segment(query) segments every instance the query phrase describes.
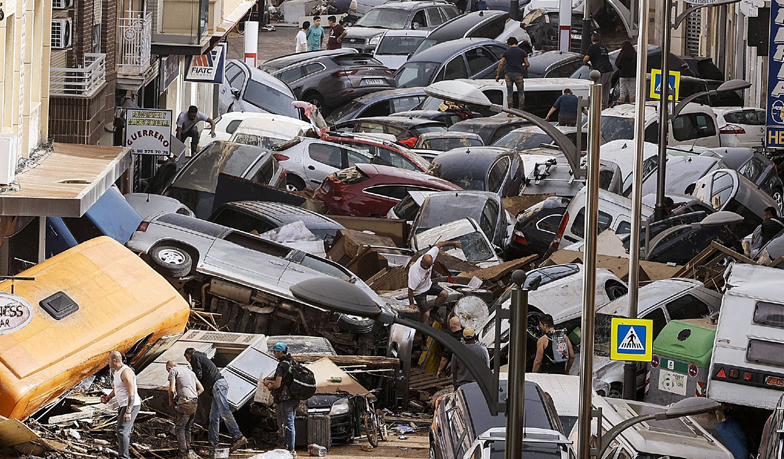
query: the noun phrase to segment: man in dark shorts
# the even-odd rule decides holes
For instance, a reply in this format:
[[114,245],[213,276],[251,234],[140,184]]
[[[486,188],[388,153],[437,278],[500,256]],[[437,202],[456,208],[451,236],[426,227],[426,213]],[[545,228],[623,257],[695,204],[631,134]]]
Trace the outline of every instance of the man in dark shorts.
[[328,16],[328,22],[330,29],[328,40],[327,49],[329,50],[342,48],[342,39],[346,36],[347,32],[343,26],[337,22],[336,16]]
[[[439,242],[434,246],[418,260],[409,267],[408,278],[408,294],[410,306],[419,308],[424,324],[429,324],[430,314],[431,309],[437,309],[445,304],[448,295],[447,292],[436,283],[431,280],[433,264],[439,252],[439,249],[445,246],[450,246],[458,248],[462,248],[462,243],[455,241]],[[436,295],[437,297],[433,306],[429,307],[426,302],[427,295]]]
[[586,64],[590,61],[592,68],[600,72],[601,76],[599,83],[602,84],[602,109],[607,108],[609,104],[610,86],[613,70],[612,64],[610,62],[607,48],[600,44],[600,38],[598,34],[593,34],[591,40],[592,44],[588,48],[582,61]]
[[507,96],[508,108],[514,108],[514,96],[513,87],[516,85],[518,93],[518,100],[517,107],[520,111],[524,109],[524,79],[527,75],[527,70],[530,65],[528,59],[528,55],[522,48],[518,47],[518,40],[514,37],[510,37],[507,41],[509,47],[504,53],[498,65],[495,81],[499,81],[500,77],[505,65],[506,67],[504,76],[507,89]]

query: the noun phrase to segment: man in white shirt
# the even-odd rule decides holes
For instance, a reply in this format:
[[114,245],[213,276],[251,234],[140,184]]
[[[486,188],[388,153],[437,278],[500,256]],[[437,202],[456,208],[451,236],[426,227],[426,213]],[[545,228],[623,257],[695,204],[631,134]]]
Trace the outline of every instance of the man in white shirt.
[[210,124],[211,128],[211,138],[216,136],[215,130],[216,124],[214,120],[205,114],[199,111],[197,106],[190,106],[188,110],[180,113],[177,118],[176,123],[176,136],[181,142],[185,142],[186,138],[191,138],[191,147],[192,153],[196,153],[198,149],[199,134],[198,129],[198,123],[204,121]]
[[[435,282],[431,279],[433,264],[439,252],[439,249],[446,246],[451,246],[457,248],[462,248],[462,243],[455,241],[439,242],[426,253],[416,262],[409,267],[408,280],[408,294],[410,305],[415,306],[419,309],[425,324],[429,324],[430,314],[431,309],[439,309],[446,301],[448,293]],[[432,307],[428,307],[426,300],[427,295],[438,295]]]
[[109,366],[113,371],[113,389],[110,394],[101,396],[101,402],[105,404],[114,397],[117,397],[118,409],[116,430],[118,437],[118,450],[120,459],[130,459],[130,435],[133,424],[141,406],[141,400],[138,395],[135,372],[123,363],[121,353],[112,350],[109,357]]
[[310,27],[310,21],[304,21],[300,30],[297,34],[296,37],[295,49],[295,53],[306,52],[307,50],[307,43],[308,41],[306,33]]

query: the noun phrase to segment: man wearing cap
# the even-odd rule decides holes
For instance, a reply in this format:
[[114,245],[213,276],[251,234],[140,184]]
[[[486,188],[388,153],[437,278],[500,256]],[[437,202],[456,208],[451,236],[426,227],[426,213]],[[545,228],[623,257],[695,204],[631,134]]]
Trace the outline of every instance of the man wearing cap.
[[[408,290],[409,304],[413,307],[418,308],[425,324],[429,324],[430,310],[434,308],[437,311],[446,301],[448,293],[436,283],[431,281],[432,270],[434,262],[439,252],[440,248],[447,246],[462,248],[462,243],[455,241],[443,241],[436,244],[418,260],[409,267],[408,278]],[[429,308],[426,302],[427,295],[436,295],[437,297],[433,306]]]
[[[478,358],[489,368],[490,364],[488,349],[480,343],[477,343],[474,329],[470,327],[463,328],[463,337],[466,348],[474,355]],[[453,381],[455,390],[467,383],[474,382],[475,378],[469,371],[466,365],[458,359],[456,355],[452,355],[451,368],[453,377]]]
[[295,427],[294,423],[296,411],[300,401],[294,398],[289,389],[292,377],[290,369],[293,362],[292,356],[288,353],[287,344],[278,341],[273,347],[273,355],[280,361],[273,376],[264,378],[263,383],[272,392],[276,406],[276,414],[279,433],[282,437],[287,450],[291,452],[294,458],[298,457],[295,450]]
[[[460,318],[456,316],[452,316],[449,320],[448,323],[450,334],[457,342],[461,341],[463,334],[463,327]],[[442,356],[437,373],[437,377],[441,378],[446,367],[450,363],[453,354],[448,348],[444,347],[442,352]]]
[[208,440],[212,447],[213,453],[219,445],[220,420],[222,419],[234,441],[230,448],[232,452],[248,443],[247,440],[241,432],[231,411],[227,397],[228,391],[228,384],[215,365],[206,354],[190,347],[185,350],[184,355],[186,359],[190,364],[193,372],[205,390],[212,395],[212,402],[209,414]]

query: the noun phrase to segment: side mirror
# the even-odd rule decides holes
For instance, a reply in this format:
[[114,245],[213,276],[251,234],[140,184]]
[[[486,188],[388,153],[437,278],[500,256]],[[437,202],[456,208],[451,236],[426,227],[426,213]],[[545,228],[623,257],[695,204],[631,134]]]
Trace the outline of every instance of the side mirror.
[[235,98],[239,99],[240,91],[240,90],[235,88],[231,88],[231,93]]
[[421,28],[421,24],[417,22],[413,22],[412,25],[412,29],[417,30],[420,28]]

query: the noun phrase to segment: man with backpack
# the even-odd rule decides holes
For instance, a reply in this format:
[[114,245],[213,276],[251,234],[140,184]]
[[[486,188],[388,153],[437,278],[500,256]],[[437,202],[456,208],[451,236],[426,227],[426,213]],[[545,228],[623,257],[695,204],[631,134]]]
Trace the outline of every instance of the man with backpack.
[[539,324],[543,334],[537,341],[536,355],[532,372],[537,373],[568,374],[574,360],[575,356],[571,343],[566,335],[564,330],[556,330],[552,316],[548,314],[544,314],[539,319]]
[[278,359],[279,363],[273,376],[264,378],[263,383],[272,393],[276,406],[276,412],[278,427],[287,450],[296,458],[295,443],[295,417],[297,408],[301,400],[306,400],[316,393],[315,376],[310,370],[294,360],[289,353],[285,343],[279,342],[273,346],[273,355]]

